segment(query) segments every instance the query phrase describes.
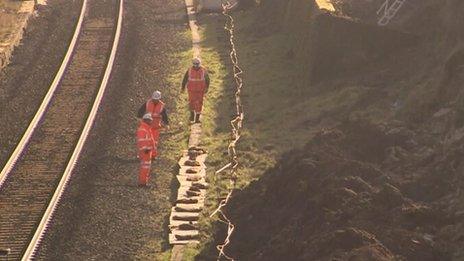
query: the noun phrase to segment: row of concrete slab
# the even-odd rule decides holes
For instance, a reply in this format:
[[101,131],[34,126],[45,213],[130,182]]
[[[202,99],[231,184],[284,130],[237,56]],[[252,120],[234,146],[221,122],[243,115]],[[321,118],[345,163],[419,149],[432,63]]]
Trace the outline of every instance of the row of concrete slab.
[[200,142],[201,128],[201,124],[192,124],[189,141],[189,149],[185,151],[179,161],[179,172],[176,177],[180,185],[178,190],[177,199],[171,211],[169,229],[170,229],[169,242],[173,245],[183,245],[193,243],[199,243],[199,237],[198,222],[204,206],[208,184],[206,181],[206,167],[205,162],[207,155],[206,151],[198,147]]

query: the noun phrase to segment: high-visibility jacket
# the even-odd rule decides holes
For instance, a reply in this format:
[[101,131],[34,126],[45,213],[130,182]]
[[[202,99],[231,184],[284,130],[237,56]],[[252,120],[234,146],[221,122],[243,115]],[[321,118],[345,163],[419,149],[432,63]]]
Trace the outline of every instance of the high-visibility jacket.
[[153,120],[151,124],[151,127],[155,129],[159,129],[161,128],[162,116],[161,114],[164,109],[165,104],[161,101],[155,104],[152,100],[148,100],[146,103],[146,113],[150,113],[152,116]]
[[150,125],[142,121],[141,122],[138,129],[136,134],[137,136],[137,145],[139,152],[139,154],[143,154],[147,150],[151,151],[151,152],[155,150],[155,146],[154,141],[152,136],[151,127]]
[[195,68],[189,68],[189,73],[187,87],[188,91],[193,92],[204,92],[206,89],[206,83],[205,79],[206,69],[202,67],[201,67],[197,70],[193,69]]

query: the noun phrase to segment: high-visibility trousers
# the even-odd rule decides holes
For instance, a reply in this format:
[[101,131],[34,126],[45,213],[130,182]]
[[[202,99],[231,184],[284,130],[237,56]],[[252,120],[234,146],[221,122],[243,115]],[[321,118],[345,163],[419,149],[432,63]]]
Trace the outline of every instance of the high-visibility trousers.
[[189,103],[190,111],[194,111],[196,113],[201,113],[202,111],[204,95],[204,91],[190,91],[189,89],[188,93],[189,99]]
[[158,155],[157,149],[159,140],[160,133],[160,129],[158,128],[150,128],[151,132],[154,146],[154,150],[152,152],[152,156],[151,154],[152,159],[156,158]]
[[146,153],[142,151],[142,152],[139,153],[140,166],[139,177],[139,185],[147,185],[150,177],[151,164],[152,154],[153,150]]

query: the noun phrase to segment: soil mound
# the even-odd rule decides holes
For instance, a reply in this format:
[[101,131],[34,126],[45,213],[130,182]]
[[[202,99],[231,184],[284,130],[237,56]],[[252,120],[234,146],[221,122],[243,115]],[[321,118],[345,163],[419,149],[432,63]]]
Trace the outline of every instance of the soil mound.
[[[302,82],[304,88],[339,89],[355,85],[364,86],[369,92],[363,103],[348,113],[348,119],[362,119],[354,114],[367,115],[371,111],[376,111],[371,120],[346,120],[334,129],[323,130],[302,149],[289,152],[261,178],[237,194],[227,209],[236,227],[227,253],[240,260],[463,260],[464,202],[462,177],[464,171],[464,92],[461,87],[464,76],[464,38],[463,27],[464,2],[456,0],[413,1],[388,28],[376,28],[372,23],[376,20],[362,13],[363,2],[369,5],[377,1],[339,1],[338,10],[344,3],[356,19],[339,14],[315,13],[311,1],[293,0],[282,1],[268,0],[261,3],[260,16],[274,16],[273,25],[289,34],[290,56],[300,66],[302,75],[316,75],[319,82]],[[219,226],[219,239],[223,239],[223,227]],[[341,83],[333,84],[335,77]]]
[[[436,237],[439,230],[452,223],[452,219],[441,209],[423,201],[417,201],[409,197],[403,190],[404,183],[409,177],[392,173],[382,165],[389,160],[391,148],[401,148],[407,150],[409,140],[401,132],[364,122],[347,122],[334,129],[320,132],[314,139],[301,150],[293,151],[284,156],[281,161],[258,181],[253,183],[246,189],[237,193],[228,210],[237,228],[231,240],[230,254],[239,260],[413,260],[448,260],[449,256],[441,247]],[[433,184],[421,180],[416,183]]]

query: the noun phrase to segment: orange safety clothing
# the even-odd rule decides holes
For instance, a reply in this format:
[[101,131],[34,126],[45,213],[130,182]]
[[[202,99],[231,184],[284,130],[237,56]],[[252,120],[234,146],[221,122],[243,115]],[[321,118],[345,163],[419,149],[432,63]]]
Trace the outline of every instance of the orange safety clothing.
[[201,67],[197,70],[193,69],[195,68],[190,68],[188,74],[187,90],[188,90],[190,110],[200,114],[202,110],[204,96],[207,86],[205,78],[206,72],[206,68]]
[[150,175],[151,159],[157,155],[157,150],[156,145],[152,136],[151,127],[150,125],[146,123],[142,120],[137,131],[136,135],[137,139],[138,155],[140,162],[139,181],[139,185],[147,185]]
[[163,126],[161,125],[162,119],[162,114],[161,114],[165,106],[164,102],[160,101],[156,102],[158,103],[153,102],[151,99],[146,102],[146,113],[150,113],[152,116],[153,120],[151,124],[152,128],[157,129],[159,129]]
[[[165,107],[165,105],[162,101],[158,101],[157,103],[153,102],[151,99],[146,102],[146,113],[150,113],[152,116],[153,120],[151,124],[151,132],[154,143],[157,148],[157,146],[159,141],[160,131],[161,127],[162,129],[162,113]],[[154,159],[157,156],[153,156]]]

